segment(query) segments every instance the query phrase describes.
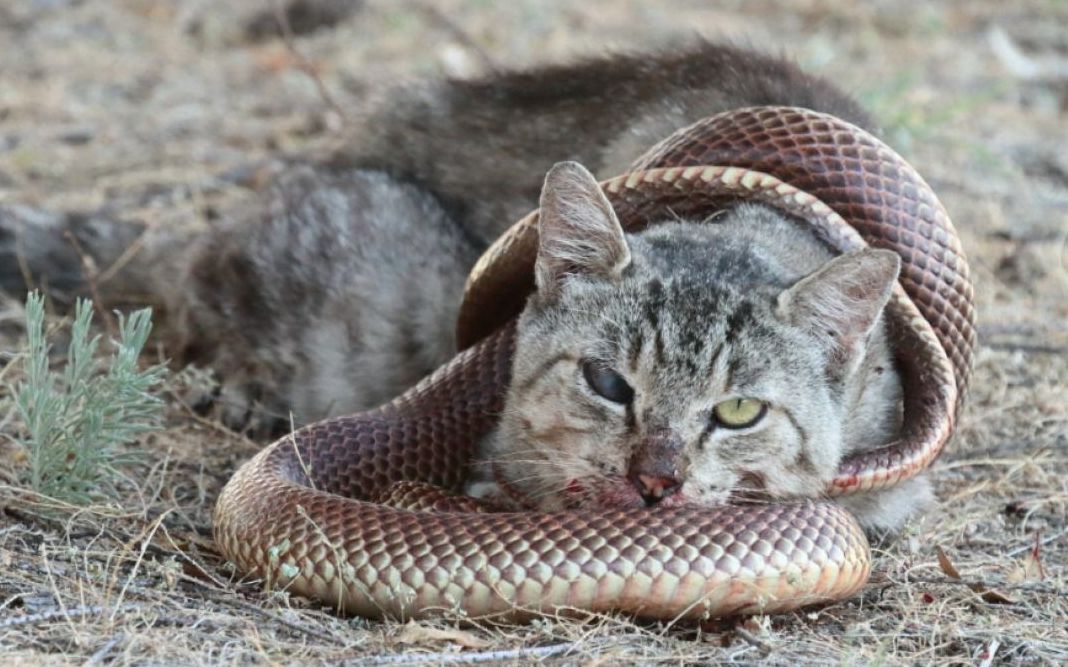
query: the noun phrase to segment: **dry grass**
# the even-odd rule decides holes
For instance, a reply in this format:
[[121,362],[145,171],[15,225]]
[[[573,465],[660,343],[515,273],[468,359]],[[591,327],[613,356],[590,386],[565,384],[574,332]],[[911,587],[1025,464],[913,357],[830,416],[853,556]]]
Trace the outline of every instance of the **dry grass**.
[[[281,40],[249,41],[240,29],[250,2],[115,0],[111,3],[13,0],[0,6],[0,200],[58,208],[104,205],[159,225],[208,224],[213,211],[246,193],[219,175],[275,154],[331,141],[348,112],[384,82],[415,74],[470,73],[618,46],[663,45],[698,32],[784,49],[863,97],[886,122],[888,135],[932,182],[957,222],[976,274],[983,340],[967,413],[951,450],[933,468],[942,505],[878,555],[873,581],[857,599],[819,610],[702,629],[640,625],[611,616],[583,622],[551,619],[519,627],[457,629],[446,621],[414,627],[336,617],[302,602],[235,582],[210,541],[210,507],[226,477],[256,446],[183,408],[178,387],[168,394],[167,428],[138,443],[150,455],[125,473],[115,500],[87,507],[69,507],[24,491],[25,454],[11,443],[7,408],[0,413],[0,662],[66,664],[307,662],[404,663],[682,664],[765,661],[771,664],[1053,664],[1068,661],[1068,185],[1068,91],[1065,5],[1053,2],[893,3],[850,4],[821,0],[734,3],[518,2],[502,7],[476,0],[435,3],[439,12],[375,1],[333,27],[292,38],[299,57]],[[15,381],[20,315],[18,304],[0,301],[0,384]],[[939,563],[939,547],[962,577],[954,580]],[[1017,57],[991,29],[1001,29],[1026,60]]]

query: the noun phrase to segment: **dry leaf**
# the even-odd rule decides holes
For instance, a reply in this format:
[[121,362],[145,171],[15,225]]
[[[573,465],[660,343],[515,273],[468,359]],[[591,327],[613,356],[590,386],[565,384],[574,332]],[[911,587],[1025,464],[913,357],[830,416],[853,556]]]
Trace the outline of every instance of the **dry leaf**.
[[1046,580],[1046,575],[1042,564],[1040,555],[1035,550],[1024,557],[1024,569],[1030,579],[1035,579],[1041,581]]
[[397,638],[397,642],[409,644],[418,644],[434,642],[451,642],[466,648],[478,649],[490,647],[491,643],[487,640],[480,638],[469,632],[452,628],[436,628],[424,626],[410,620],[404,627]]
[[941,546],[936,546],[936,553],[939,565],[943,572],[948,576],[957,580],[961,579],[961,576]]
[[1038,534],[1036,532],[1035,544],[1012,571],[1008,574],[1007,579],[1013,583],[1018,583],[1032,581],[1043,581],[1047,577],[1041,559],[1041,543],[1040,545]]
[[16,468],[20,469],[26,467],[28,462],[28,454],[26,448],[14,442],[9,442],[0,440],[0,459],[6,460],[12,468]]
[[971,585],[972,590],[978,593],[983,601],[992,604],[1015,604],[1014,600],[1002,593],[994,589],[988,589],[979,584]]
[[[1007,596],[978,582],[967,584],[970,589],[981,597],[983,601],[993,604],[1014,604],[1013,600]],[[943,572],[951,578],[960,581],[962,577],[941,546],[936,546],[936,553],[939,565]]]

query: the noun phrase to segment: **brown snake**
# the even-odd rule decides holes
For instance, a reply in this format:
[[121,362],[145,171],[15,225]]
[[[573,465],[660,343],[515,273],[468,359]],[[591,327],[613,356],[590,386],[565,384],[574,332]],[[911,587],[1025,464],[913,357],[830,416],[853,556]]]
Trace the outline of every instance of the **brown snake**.
[[[664,620],[780,610],[851,596],[866,580],[870,569],[868,543],[853,517],[833,504],[815,502],[614,511],[480,513],[425,489],[421,482],[455,492],[461,489],[479,439],[493,427],[508,380],[514,333],[512,322],[531,289],[537,239],[536,212],[519,221],[484,254],[469,279],[459,320],[460,354],[414,388],[380,408],[311,425],[271,445],[239,469],[220,496],[214,515],[216,541],[240,571],[264,579],[269,587],[317,598],[345,612],[375,617],[423,616],[444,611],[515,619],[546,612],[621,611]],[[886,447],[845,459],[827,491],[833,495],[886,487],[918,473],[939,454],[952,432],[971,368],[975,336],[971,282],[955,230],[931,189],[905,161],[870,134],[832,116],[797,108],[759,106],[716,115],[679,131],[648,152],[629,173],[602,184],[625,227],[634,230],[664,215],[703,215],[737,199],[760,200],[810,223],[821,238],[840,251],[871,245],[893,249],[903,257],[901,278],[887,310],[905,390],[905,426],[899,440]],[[381,499],[389,494],[418,498],[415,505]]]

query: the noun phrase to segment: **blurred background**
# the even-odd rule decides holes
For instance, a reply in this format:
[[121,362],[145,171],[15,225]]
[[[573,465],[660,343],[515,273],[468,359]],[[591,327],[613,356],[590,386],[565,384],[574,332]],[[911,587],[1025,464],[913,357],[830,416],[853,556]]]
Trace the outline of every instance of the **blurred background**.
[[266,183],[264,165],[274,156],[314,151],[338,138],[347,120],[385,87],[420,77],[486,75],[497,69],[527,66],[615,50],[664,49],[697,37],[723,39],[792,57],[808,70],[831,79],[870,108],[884,129],[883,135],[932,182],[957,222],[977,270],[983,314],[1015,320],[1042,303],[1054,308],[1064,325],[1068,276],[1064,234],[1068,224],[1068,3],[1058,0],[943,2],[841,2],[834,0],[672,1],[451,0],[414,2],[319,0],[170,0],[2,0],[0,8],[0,201],[56,209],[99,210],[160,224],[206,224],[230,200]]

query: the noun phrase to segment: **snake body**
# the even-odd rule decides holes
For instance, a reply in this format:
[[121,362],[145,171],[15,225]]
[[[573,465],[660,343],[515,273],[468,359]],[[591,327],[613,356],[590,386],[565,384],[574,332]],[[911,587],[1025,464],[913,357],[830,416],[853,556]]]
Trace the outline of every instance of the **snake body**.
[[[850,596],[866,582],[870,568],[868,543],[853,517],[833,503],[808,502],[612,511],[483,512],[446,496],[461,489],[479,440],[492,429],[507,387],[514,341],[514,320],[532,286],[537,245],[536,211],[511,227],[481,258],[468,281],[458,324],[462,353],[406,393],[380,408],[311,425],[275,442],[239,469],[220,495],[214,515],[216,542],[239,570],[264,580],[268,586],[319,599],[344,612],[373,617],[418,617],[449,611],[463,615],[521,619],[533,614],[617,611],[666,620],[777,611]],[[902,276],[886,311],[905,391],[905,426],[898,442],[845,459],[826,492],[832,495],[885,488],[920,472],[939,454],[953,431],[972,363],[975,335],[971,282],[956,232],[933,192],[911,166],[873,136],[835,117],[799,108],[755,107],[718,114],[679,131],[648,151],[628,173],[601,184],[624,226],[631,231],[669,215],[702,215],[739,199],[762,201],[811,224],[814,232],[841,252],[871,244],[895,250],[902,256]],[[399,488],[416,503],[382,500]]]

